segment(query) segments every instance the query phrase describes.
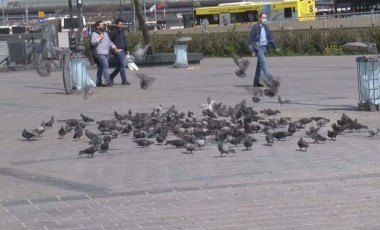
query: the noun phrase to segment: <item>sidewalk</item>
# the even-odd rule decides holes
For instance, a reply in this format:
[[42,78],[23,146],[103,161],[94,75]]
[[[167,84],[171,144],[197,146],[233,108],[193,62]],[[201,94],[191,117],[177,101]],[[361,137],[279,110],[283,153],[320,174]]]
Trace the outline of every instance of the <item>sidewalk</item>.
[[[210,136],[206,149],[187,155],[185,150],[167,145],[152,145],[147,148],[137,147],[130,136],[119,136],[110,143],[110,150],[105,153],[96,153],[94,158],[78,158],[78,151],[88,147],[88,140],[84,135],[79,141],[72,141],[73,133],[66,135],[64,139],[58,139],[58,130],[64,123],[57,120],[80,118],[80,112],[97,120],[111,119],[115,110],[125,115],[130,108],[134,112],[151,112],[153,108],[161,104],[165,111],[173,104],[178,111],[192,111],[201,119],[201,104],[205,104],[208,96],[217,101],[233,106],[244,99],[257,111],[270,108],[282,111],[274,118],[291,117],[294,121],[303,117],[322,116],[332,120],[321,130],[325,132],[344,113],[371,128],[380,128],[379,112],[357,112],[358,98],[358,87],[356,57],[352,56],[333,57],[272,57],[267,59],[271,72],[282,79],[279,95],[293,103],[280,106],[276,98],[265,98],[259,103],[253,103],[243,86],[252,84],[256,59],[251,57],[247,77],[241,79],[233,75],[237,65],[229,58],[206,58],[198,65],[192,65],[185,69],[166,66],[143,68],[139,71],[157,79],[147,91],[139,89],[139,80],[127,69],[128,79],[133,85],[122,87],[120,77],[115,78],[115,85],[110,88],[99,88],[85,101],[81,95],[66,95],[63,88],[62,73],[54,72],[50,78],[41,78],[34,72],[0,72],[0,128],[0,143],[2,147],[0,158],[0,229],[224,229],[342,229],[371,230],[380,229],[380,137],[368,137],[367,130],[338,136],[337,140],[318,144],[311,143],[307,152],[298,151],[297,141],[306,134],[302,130],[284,141],[276,141],[272,147],[265,146],[265,134],[259,133],[254,135],[258,142],[254,144],[251,151],[243,151],[243,145],[236,147],[237,153],[221,159],[217,147]],[[54,126],[34,141],[24,141],[21,135],[22,129],[32,130],[52,116],[56,117]],[[99,132],[96,124],[89,124],[86,128],[93,132]],[[90,74],[94,80],[96,68],[90,67]],[[167,139],[176,139],[171,133]]]

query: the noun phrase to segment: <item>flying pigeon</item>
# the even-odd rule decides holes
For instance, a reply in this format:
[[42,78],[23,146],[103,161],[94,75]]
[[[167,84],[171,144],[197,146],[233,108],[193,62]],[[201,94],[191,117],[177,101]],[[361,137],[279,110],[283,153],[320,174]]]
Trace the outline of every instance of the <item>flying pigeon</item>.
[[155,78],[151,77],[149,77],[146,75],[142,73],[134,73],[136,74],[134,75],[140,79],[140,88],[144,90],[151,86],[155,80]]

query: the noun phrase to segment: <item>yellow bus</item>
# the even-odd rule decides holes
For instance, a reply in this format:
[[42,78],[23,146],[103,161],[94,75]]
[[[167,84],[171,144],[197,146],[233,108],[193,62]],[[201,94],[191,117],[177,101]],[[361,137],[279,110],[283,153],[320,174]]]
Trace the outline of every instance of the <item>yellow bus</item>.
[[226,25],[238,23],[250,23],[257,22],[260,13],[266,13],[269,21],[287,20],[291,19],[301,21],[315,20],[316,13],[315,4],[315,0],[282,0],[284,1],[270,2],[246,2],[226,3],[213,7],[202,7],[194,9],[194,25],[200,25],[203,23],[207,23],[210,25]]

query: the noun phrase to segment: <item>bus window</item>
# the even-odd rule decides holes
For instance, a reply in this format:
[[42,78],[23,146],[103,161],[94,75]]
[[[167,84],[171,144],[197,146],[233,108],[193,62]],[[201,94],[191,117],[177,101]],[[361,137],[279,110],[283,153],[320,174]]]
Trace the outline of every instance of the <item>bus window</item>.
[[292,16],[292,9],[290,8],[284,8],[284,17],[287,18],[291,18]]

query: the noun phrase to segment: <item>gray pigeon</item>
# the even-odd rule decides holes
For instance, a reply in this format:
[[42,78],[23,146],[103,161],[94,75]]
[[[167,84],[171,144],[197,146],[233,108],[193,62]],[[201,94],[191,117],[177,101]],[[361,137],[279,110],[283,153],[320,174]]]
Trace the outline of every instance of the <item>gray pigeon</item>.
[[33,132],[39,136],[43,135],[41,134],[45,132],[45,127],[41,126],[38,127],[34,129],[33,128]]
[[253,144],[253,143],[252,139],[248,136],[244,139],[244,142],[243,143],[246,148],[246,150],[251,150],[251,148]]
[[206,140],[202,139],[199,139],[195,141],[196,148],[197,147],[200,149],[202,149],[202,146],[204,150],[206,144],[207,144]]
[[378,129],[369,129],[368,132],[370,137],[377,136],[380,130],[380,129],[376,128]]
[[304,148],[306,152],[308,147],[309,147],[308,143],[304,140],[302,139],[304,138],[300,138],[300,139],[297,143],[297,144],[300,149],[301,152],[303,147]]
[[109,142],[111,141],[105,141],[101,144],[100,144],[99,148],[100,152],[104,153],[105,152],[109,150]]
[[92,139],[97,138],[97,135],[94,133],[93,133],[86,129],[85,132],[86,137],[90,139],[90,140],[94,140]]
[[272,146],[272,145],[274,141],[273,133],[272,131],[268,131],[266,136],[265,138],[268,146]]
[[134,51],[132,54],[134,57],[136,59],[141,61],[145,59],[145,56],[149,47],[151,46],[151,43],[148,44],[144,46],[140,43],[135,46]]
[[176,139],[174,140],[166,140],[165,145],[168,145],[169,144],[174,146],[178,148],[181,147],[183,147],[187,142],[181,139]]
[[235,63],[237,64],[238,68],[235,72],[235,73],[238,77],[242,78],[246,76],[246,71],[248,68],[250,64],[249,60],[244,59],[239,56],[235,53],[232,53],[232,57]]
[[134,141],[138,146],[147,147],[155,142],[152,141],[144,138],[135,140]]
[[327,136],[333,140],[336,140],[337,134],[338,136],[338,131],[334,130],[328,130],[327,132]]
[[79,115],[83,118],[82,119],[86,124],[90,122],[94,122],[94,119],[91,118],[82,114]]
[[61,139],[66,135],[66,131],[63,127],[62,125],[61,127],[58,131],[59,138]]
[[79,151],[79,152],[78,156],[80,156],[84,154],[88,154],[86,155],[93,157],[94,153],[97,151],[98,147],[98,145],[92,145],[92,146],[86,149]]
[[77,125],[74,133],[73,138],[74,139],[75,139],[79,140],[83,134],[83,132],[82,128],[78,125],[78,127]]
[[228,155],[230,153],[236,153],[235,149],[229,148],[225,148],[222,141],[219,141],[218,144],[218,149],[220,153],[220,156],[223,156],[224,154]]
[[52,127],[54,123],[54,117],[53,115],[49,121],[45,123],[44,121],[41,125],[42,127],[43,125],[46,129],[46,127],[52,128]]
[[288,104],[292,102],[289,100],[283,100],[281,96],[279,94],[278,97],[277,96],[279,102],[281,105],[282,106],[284,104]]
[[136,74],[134,75],[140,79],[140,88],[144,90],[151,86],[155,80],[155,78],[151,77],[149,77],[146,75],[142,73],[134,73]]
[[29,141],[30,139],[36,136],[35,134],[27,131],[26,130],[25,128],[22,133],[22,137],[23,137],[27,140]]
[[184,145],[185,150],[186,148],[186,152],[187,154],[190,150],[191,155],[196,148],[196,146],[194,144],[188,143]]

